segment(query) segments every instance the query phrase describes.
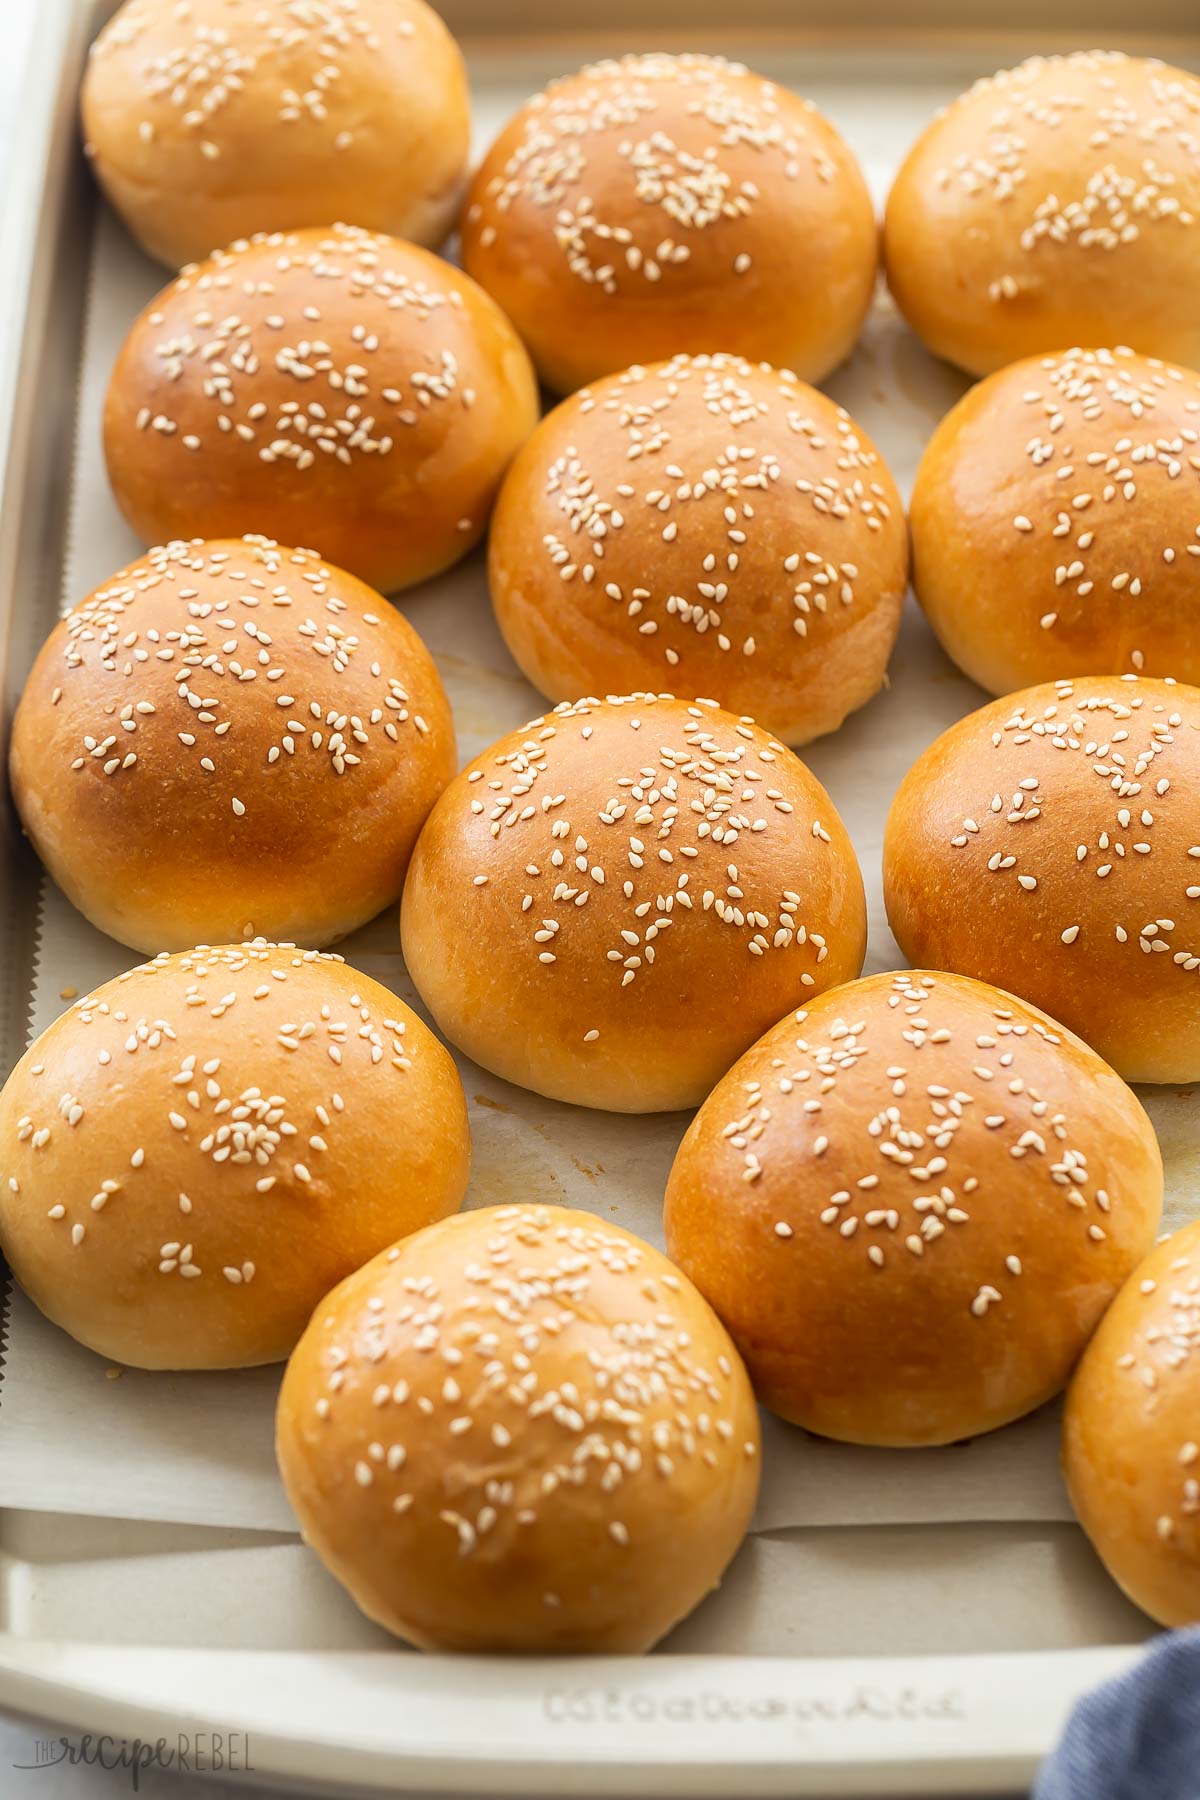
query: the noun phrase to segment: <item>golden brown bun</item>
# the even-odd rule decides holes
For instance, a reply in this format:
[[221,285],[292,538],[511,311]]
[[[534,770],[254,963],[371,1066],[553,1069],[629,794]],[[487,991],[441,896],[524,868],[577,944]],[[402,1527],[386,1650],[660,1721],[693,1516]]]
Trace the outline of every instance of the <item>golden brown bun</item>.
[[512,653],[530,680],[553,700],[669,685],[709,695],[733,711],[750,713],[792,744],[829,732],[880,689],[897,630],[907,579],[908,543],[902,501],[875,448],[843,409],[787,372],[716,353],[630,369],[580,392],[549,415],[518,454],[501,489],[489,541],[489,576],[497,617]]
[[1101,1323],[1078,1368],[1069,1391],[1064,1421],[1063,1464],[1071,1499],[1084,1528],[1111,1575],[1135,1603],[1163,1625],[1178,1627],[1200,1623],[1200,1222],[1194,1222],[1159,1244],[1129,1279]]
[[201,0],[126,0],[93,44],[81,93],[85,148],[103,189],[147,253],[175,268],[250,233],[326,225],[335,217],[436,247],[449,230],[464,182],[469,145],[469,97],[462,55],[440,19],[422,0]]
[[927,616],[947,652],[975,682],[997,694],[1068,675],[1137,672],[1200,682],[1200,375],[1120,349],[1071,351],[1016,363],[981,382],[943,419],[924,452],[911,497],[914,585]]
[[471,1149],[465,1102],[452,1059],[426,1026],[390,991],[330,955],[258,942],[158,957],[73,1004],[29,1049],[0,1093],[0,1243],[17,1279],[47,1317],[109,1360],[144,1368],[217,1369],[272,1362],[287,1356],[316,1305],[331,1287],[384,1245],[457,1209],[465,1191]]
[[885,208],[884,252],[889,288],[910,325],[934,352],[979,375],[1025,356],[1078,344],[1123,344],[1191,366],[1200,364],[1200,316],[1193,300],[1200,267],[1200,162],[1195,151],[1200,119],[1200,80],[1180,69],[1114,52],[1092,51],[1032,59],[977,83],[928,125],[900,168]]
[[452,266],[410,244],[343,226],[244,239],[180,274],[134,322],[115,363],[104,409],[104,448],[115,497],[133,529],[147,541],[264,531],[284,542],[305,542],[383,592],[411,585],[457,561],[481,536],[504,469],[538,418],[533,369],[512,328],[487,295]]
[[630,364],[719,349],[795,369],[804,379],[819,380],[845,358],[857,338],[874,289],[878,250],[874,209],[859,166],[841,137],[810,103],[736,64],[710,56],[649,54],[599,62],[554,82],[520,109],[492,146],[472,181],[462,225],[463,264],[512,317],[548,386],[564,393]]
[[1200,690],[1154,679],[1104,677],[1039,686],[983,707],[943,733],[911,768],[893,802],[885,832],[883,874],[888,919],[905,956],[913,965],[957,970],[1020,994],[1074,1030],[1129,1081],[1176,1083],[1200,1079]]
[[352,1275],[318,1310],[289,1363],[279,1400],[276,1441],[282,1478],[306,1539],[367,1615],[420,1648],[442,1651],[629,1654],[647,1650],[717,1585],[749,1526],[759,1483],[759,1423],[749,1382],[726,1333],[704,1300],[659,1252],[609,1221],[564,1208],[509,1206],[469,1212],[410,1238]]
[[1039,1011],[996,989],[954,975],[880,974],[825,994],[769,1031],[729,1072],[700,1110],[681,1145],[668,1183],[665,1219],[669,1252],[713,1304],[744,1356],[760,1399],[785,1418],[831,1438],[872,1445],[940,1445],[996,1428],[1039,1406],[1060,1389],[1114,1292],[1153,1242],[1162,1202],[1162,1165],[1153,1129],[1133,1093],[1088,1047]]
[[788,1006],[858,974],[865,950],[865,899],[854,850],[830,799],[805,765],[758,727],[703,702],[640,694],[564,705],[493,744],[456,778],[433,811],[418,841],[402,901],[402,934],[407,970],[444,1033],[477,1062],[509,1081],[561,1100],[624,1113],[696,1106],[734,1059]]
[[318,946],[332,942],[398,899],[417,832],[457,766],[451,709],[432,659],[412,627],[371,589],[312,554],[253,539],[167,544],[120,572],[71,611],[55,628],[34,666],[16,714],[11,747],[12,788],[24,826],[53,877],[88,919],[120,941],[147,952],[260,936]]

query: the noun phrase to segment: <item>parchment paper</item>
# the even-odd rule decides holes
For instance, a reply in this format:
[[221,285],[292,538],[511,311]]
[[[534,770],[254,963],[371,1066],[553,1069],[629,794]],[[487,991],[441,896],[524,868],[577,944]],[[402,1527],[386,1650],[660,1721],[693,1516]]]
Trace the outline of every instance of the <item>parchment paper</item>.
[[[0,1402],[0,1505],[143,1520],[287,1530],[293,1523],[272,1465],[271,1418],[278,1371],[178,1376],[112,1371],[49,1324],[18,1294],[13,1297]],[[755,1529],[985,1521],[1057,1521],[1071,1517],[1057,1469],[1057,1415],[1052,1408],[986,1439],[940,1451],[896,1454],[839,1447],[767,1420],[764,1488]],[[537,1199],[586,1206],[661,1244],[660,1197],[686,1115],[626,1118],[555,1104],[515,1090],[461,1058],[476,1156],[468,1206]],[[867,972],[903,965],[884,918],[878,873],[882,831],[890,796],[910,763],[933,737],[984,698],[944,660],[911,601],[885,693],[834,735],[803,752],[847,822],[863,867],[871,909]],[[29,597],[45,608],[48,630],[56,604],[76,601],[140,551],[109,496],[99,449],[99,410],[111,361],[133,315],[161,285],[161,273],[139,256],[113,218],[99,221],[79,412],[65,595]],[[543,709],[508,657],[488,607],[481,554],[404,600],[404,609],[433,651],[452,698],[463,759]],[[925,355],[882,296],[853,360],[826,385],[874,437],[905,493],[930,429],[966,386],[962,377]],[[814,95],[851,136],[878,195],[907,142],[932,109],[977,71],[966,67],[938,90],[910,81],[899,105],[881,106],[872,91],[822,86],[819,66],[791,70],[785,62],[774,71]],[[64,988],[85,992],[137,959],[95,931],[47,884],[32,1027],[40,1032],[62,1008]],[[1162,1139],[1168,1174],[1168,1223],[1195,1214],[1200,1177],[1200,1110],[1192,1093],[1150,1089],[1143,1095]],[[420,1007],[401,963],[396,918],[389,914],[339,947],[348,960]],[[549,73],[533,56],[516,65],[497,59],[477,110],[477,135],[485,142],[508,111]]]

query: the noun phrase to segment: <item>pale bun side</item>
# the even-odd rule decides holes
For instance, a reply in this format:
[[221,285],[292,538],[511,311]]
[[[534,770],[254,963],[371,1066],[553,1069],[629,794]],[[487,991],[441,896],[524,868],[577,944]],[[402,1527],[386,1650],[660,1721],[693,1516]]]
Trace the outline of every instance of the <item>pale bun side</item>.
[[657,1111],[697,1105],[724,1070],[787,1006],[859,973],[865,948],[866,914],[861,874],[848,837],[829,797],[804,764],[758,726],[706,703],[640,694],[566,704],[495,743],[462,771],[433,810],[417,842],[402,902],[402,936],[407,969],[444,1035],[501,1078],[558,1100],[616,1111]]
[[439,17],[423,0],[353,0],[352,6],[259,4],[244,0],[125,0],[91,47],[80,100],[85,151],[109,200],[148,254],[175,269],[251,233],[327,225],[336,218],[436,248],[451,227],[465,181],[470,135],[469,96],[463,56]]
[[997,695],[1061,676],[1136,673],[1200,682],[1200,643],[1196,599],[1200,561],[1200,374],[1123,349],[1073,350],[1023,360],[978,383],[940,423],[923,453],[910,503],[916,595],[948,655],[975,681]]
[[1063,1467],[1073,1506],[1099,1557],[1130,1599],[1161,1624],[1177,1628],[1200,1623],[1200,1222],[1194,1221],[1160,1243],[1132,1275],[1102,1321],[1077,1370],[1068,1395],[1064,1422]]
[[78,603],[54,629],[35,662],[15,715],[10,756],[12,791],[23,825],[51,874],[79,910],[108,935],[148,953],[261,936],[319,947],[341,937],[398,899],[417,831],[457,765],[451,709],[432,658],[409,623],[365,584],[307,551],[251,538],[170,543],[150,551]]
[[899,623],[907,579],[908,541],[902,501],[875,447],[845,410],[786,371],[716,352],[628,370],[584,388],[547,417],[518,454],[503,484],[489,538],[489,578],[495,611],[509,648],[529,679],[553,701],[657,686],[712,696],[731,711],[750,714],[794,745],[834,730],[881,688]]
[[116,359],[103,410],[104,450],[113,493],[130,526],[149,544],[176,538],[265,532],[285,543],[305,542],[385,594],[423,580],[459,560],[483,535],[498,485],[512,456],[538,421],[538,400],[532,366],[511,325],[491,299],[461,271],[413,244],[346,225],[243,238],[184,271],[135,320]]
[[1200,365],[1200,316],[1191,300],[1200,267],[1200,159],[1195,155],[1200,83],[1193,74],[1151,59],[1096,50],[1036,57],[978,82],[934,119],[914,144],[894,180],[884,215],[884,255],[888,285],[903,315],[931,350],[975,374],[984,374],[1026,356],[1074,345],[1124,345],[1192,367]]
[[149,1369],[224,1369],[278,1361],[288,1354],[322,1295],[380,1248],[458,1208],[466,1187],[471,1148],[465,1100],[451,1057],[420,1019],[389,990],[329,955],[258,941],[160,957],[102,986],[70,1007],[27,1051],[0,1094],[0,1244],[17,1281],[48,1318],[109,1361]]
[[1200,690],[1161,679],[1105,676],[1036,686],[989,704],[949,728],[918,759],[897,791],[886,823],[883,857],[884,896],[891,928],[908,962],[989,980],[1041,1007],[1074,1031],[1129,1081],[1183,1083],[1200,1080]]
[[1083,1042],[1013,995],[958,976],[917,971],[876,975],[821,995],[774,1027],[732,1068],[698,1112],[678,1152],[666,1192],[667,1249],[725,1321],[765,1405],[812,1432],[854,1443],[911,1447],[945,1444],[997,1428],[1041,1405],[1062,1388],[1106,1305],[1154,1240],[1162,1203],[1162,1163],[1152,1127],[1134,1094]]
[[804,379],[818,381],[846,357],[858,336],[873,293],[879,256],[874,208],[860,168],[844,140],[810,103],[735,63],[713,56],[652,53],[599,62],[557,80],[527,103],[502,131],[473,177],[461,226],[464,265],[514,319],[546,384],[562,394],[629,365],[687,353],[724,351],[794,369]]
[[320,1306],[288,1365],[279,1401],[276,1441],[281,1474],[307,1541],[368,1616],[421,1649],[485,1653],[632,1655],[647,1650],[717,1585],[749,1525],[759,1485],[760,1424],[747,1377],[723,1327],[693,1287],[655,1249],[608,1221],[564,1207],[507,1206],[469,1212],[410,1238],[352,1275]]

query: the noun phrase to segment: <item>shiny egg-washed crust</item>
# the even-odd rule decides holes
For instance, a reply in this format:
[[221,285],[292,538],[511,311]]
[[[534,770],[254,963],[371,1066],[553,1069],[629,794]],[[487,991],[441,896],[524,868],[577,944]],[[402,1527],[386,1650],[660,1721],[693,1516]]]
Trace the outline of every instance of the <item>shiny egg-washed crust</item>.
[[760,1424],[748,1380],[726,1332],[700,1295],[659,1252],[607,1220],[563,1207],[509,1206],[469,1212],[418,1234],[348,1278],[318,1309],[288,1365],[279,1401],[276,1442],[283,1480],[307,1541],[370,1617],[422,1649],[479,1653],[637,1653],[647,1650],[716,1586],[749,1526],[759,1483]]
[[906,959],[916,966],[956,970],[1018,993],[1075,1031],[1129,1081],[1184,1083],[1200,1079],[1200,689],[1147,678],[1100,677],[1038,686],[989,704],[951,727],[928,748],[905,777],[889,811],[882,860],[888,919]]
[[473,178],[462,223],[463,264],[513,318],[546,384],[562,394],[627,366],[689,352],[726,351],[794,369],[805,379],[818,381],[846,357],[859,334],[875,284],[878,249],[874,205],[849,146],[809,102],[718,56],[654,54],[598,62],[556,81],[526,104],[502,131]]
[[158,0],[126,0],[92,44],[81,94],[85,151],[108,198],[148,253],[175,269],[251,233],[326,225],[338,218],[436,248],[451,226],[465,180],[470,131],[468,86],[462,55],[436,12],[419,0]]
[[121,571],[73,608],[53,631],[33,667],[14,720],[10,765],[14,799],[26,830],[53,877],[82,912],[107,934],[148,953],[261,936],[317,947],[335,941],[398,899],[416,833],[457,765],[451,709],[432,659],[410,624],[370,588],[309,552],[253,538],[169,543]]
[[1162,1624],[1175,1628],[1200,1623],[1200,1222],[1193,1222],[1159,1244],[1129,1279],[1101,1323],[1081,1361],[1069,1390],[1064,1420],[1063,1467],[1072,1503],[1100,1558],[1130,1599]]
[[862,880],[850,841],[828,795],[801,761],[759,727],[706,703],[644,694],[564,705],[495,743],[458,775],[429,817],[413,855],[402,904],[402,941],[408,970],[444,1034],[475,1060],[507,1080],[556,1099],[628,1113],[697,1105],[727,1067],[786,1007],[860,972],[867,921]]
[[384,593],[407,587],[457,562],[482,536],[503,472],[538,419],[536,383],[527,354],[498,306],[462,272],[413,244],[344,225],[242,239],[185,270],[138,315],[117,355],[104,406],[104,449],[114,496],[131,527],[149,544],[181,536],[225,537],[254,531],[309,545]]
[[786,371],[716,353],[630,369],[581,391],[551,413],[519,452],[502,486],[489,539],[489,578],[497,617],[509,647],[531,681],[554,701],[669,684],[676,690],[710,695],[730,710],[751,714],[792,744],[832,731],[882,686],[907,583],[908,542],[902,501],[876,448],[842,408]]
[[824,994],[771,1030],[733,1067],[698,1112],[677,1154],[665,1198],[667,1249],[727,1324],[765,1405],[814,1432],[853,1443],[899,1446],[941,1445],[1002,1426],[1058,1393],[1114,1292],[1153,1243],[1162,1203],[1162,1165],[1153,1129],[1133,1093],[1088,1047],[1035,1008],[980,982],[918,971],[877,975]]
[[895,178],[885,212],[884,257],[890,290],[907,321],[934,352],[979,375],[1021,358],[1071,345],[1125,345],[1190,366],[1200,365],[1200,316],[1192,300],[1200,267],[1200,83],[1194,75],[1159,62],[1108,51],[1086,51],[1063,56],[1039,56],[979,81],[937,117],[919,137]]
[[922,454],[910,506],[916,594],[946,651],[971,678],[996,695],[1062,676],[1135,672],[1197,683],[1200,673],[1200,374],[1120,349],[1070,351],[1024,360],[979,382],[942,421]]
[[278,1361],[288,1354],[324,1293],[383,1246],[456,1210],[465,1192],[471,1150],[465,1100],[451,1057],[420,1019],[390,991],[330,955],[260,941],[158,957],[77,1001],[33,1043],[0,1093],[0,1244],[17,1280],[49,1319],[113,1363],[156,1369],[225,1369]]

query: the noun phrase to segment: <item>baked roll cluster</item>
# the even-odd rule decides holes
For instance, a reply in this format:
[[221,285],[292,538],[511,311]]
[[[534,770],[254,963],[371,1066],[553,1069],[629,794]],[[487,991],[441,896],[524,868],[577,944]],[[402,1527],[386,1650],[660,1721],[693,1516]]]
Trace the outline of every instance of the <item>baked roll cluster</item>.
[[[1117,1581],[1159,1620],[1200,1620],[1200,1249],[1196,1225],[1157,1245],[1164,1166],[1132,1082],[1200,1079],[1200,336],[1192,297],[1200,226],[1200,83],[1181,70],[1108,52],[1037,58],[980,82],[929,125],[894,179],[883,229],[886,276],[900,311],[933,352],[986,376],[932,432],[906,509],[879,449],[819,382],[853,350],[877,281],[876,215],[854,153],[809,102],[739,64],[697,54],[627,54],[562,76],[518,111],[467,182],[468,94],[460,51],[423,0],[127,0],[95,43],[81,100],[86,147],[100,183],[140,244],[176,273],[130,328],[106,393],[103,446],[114,499],[147,551],[69,609],[34,664],[14,719],[9,766],[16,809],[49,874],[95,926],[151,958],[75,1003],[34,1042],[0,1093],[0,1244],[45,1315],[104,1357],[147,1369],[225,1369],[286,1359],[275,1439],[281,1475],[306,1539],[366,1613],[412,1645],[442,1651],[621,1654],[649,1649],[717,1584],[750,1525],[759,1484],[759,1402],[809,1432],[876,1447],[946,1444],[1014,1421],[1067,1388],[1064,1470],[1080,1518]],[[791,748],[832,732],[884,691],[908,579],[910,525],[916,597],[948,655],[995,699],[948,729],[896,783],[882,851],[886,912],[909,968],[862,975],[868,912],[857,854],[831,796]],[[466,1091],[450,1050],[512,1084],[516,1111],[548,1099],[564,1138],[577,1105],[631,1114],[692,1108],[664,1193],[668,1259],[608,1217],[532,1203],[522,1168],[485,1169],[465,1213],[471,1150]],[[447,571],[487,537],[486,581],[503,641],[550,708],[490,744],[473,705],[459,719],[477,751],[458,774],[454,716],[433,657],[387,594]],[[326,947],[397,907],[406,969],[433,1024]],[[458,217],[463,269],[436,255]],[[562,398],[539,424],[538,380]]]

